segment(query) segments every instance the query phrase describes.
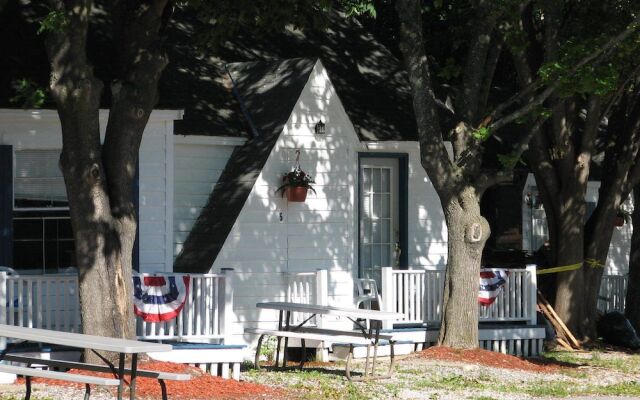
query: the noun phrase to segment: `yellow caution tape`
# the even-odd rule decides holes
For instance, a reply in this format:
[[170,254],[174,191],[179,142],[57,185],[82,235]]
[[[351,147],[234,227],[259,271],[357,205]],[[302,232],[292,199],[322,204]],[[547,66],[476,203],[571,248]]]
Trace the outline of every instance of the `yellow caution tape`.
[[604,264],[599,262],[598,260],[594,259],[587,258],[586,260],[585,258],[585,263],[590,267],[595,269],[596,268],[603,268],[604,266]]
[[575,270],[581,268],[583,262],[579,262],[579,263],[563,266],[548,268],[536,271],[536,274],[541,275],[541,274],[545,274],[563,272]]

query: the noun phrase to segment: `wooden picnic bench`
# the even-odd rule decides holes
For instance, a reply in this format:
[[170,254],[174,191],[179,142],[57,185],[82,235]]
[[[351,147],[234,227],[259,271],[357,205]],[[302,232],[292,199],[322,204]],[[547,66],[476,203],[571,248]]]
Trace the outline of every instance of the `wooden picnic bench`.
[[[20,356],[11,354],[4,355],[4,360],[15,363],[25,364],[29,367],[38,366],[42,365],[53,368],[76,369],[98,372],[112,373],[116,373],[113,368],[103,365],[85,363],[62,360],[46,359],[35,357]],[[156,379],[161,387],[162,399],[167,400],[167,393],[165,380],[185,381],[190,380],[190,375],[186,374],[173,373],[160,371],[142,370],[136,370],[136,376],[141,377]],[[126,367],[123,371],[125,375],[131,375],[132,370]],[[100,385],[110,385],[107,383],[94,383]],[[68,380],[66,379],[51,377],[54,379]],[[54,371],[42,371],[45,372],[56,372]],[[78,376],[84,377],[83,374]],[[37,371],[43,370],[33,369]],[[69,375],[75,374],[65,373]],[[119,383],[119,380],[115,379]]]
[[[172,347],[166,344],[151,343],[134,340],[98,336],[8,325],[0,324],[0,337],[40,343],[45,343],[90,350],[95,352],[102,351],[119,353],[119,362],[117,367],[111,364],[106,368],[115,374],[118,388],[117,393],[118,400],[122,400],[124,388],[124,380],[127,375],[130,379],[130,399],[135,400],[136,379],[139,374],[137,367],[137,356],[141,353],[171,351]],[[31,367],[24,367],[2,364],[4,371],[20,371],[20,375],[33,377],[47,375],[56,371],[44,371]],[[90,392],[89,386],[94,380],[88,378],[80,378],[82,375],[63,372],[59,372],[56,379],[85,383],[85,398],[89,398]],[[85,369],[92,369],[94,364],[76,363],[76,365],[64,368],[80,368],[83,364]],[[131,355],[131,369],[125,369],[125,355]],[[7,349],[4,349],[0,355],[0,362],[7,357]],[[101,380],[107,385],[112,385],[112,380]],[[30,396],[30,380],[28,380],[27,391]],[[70,362],[58,360],[51,360],[66,363]],[[155,371],[145,371],[145,375]]]
[[[322,305],[293,303],[287,302],[267,302],[257,304],[258,308],[278,310],[279,316],[278,329],[245,328],[245,333],[260,335],[257,346],[255,360],[256,368],[259,368],[259,361],[260,351],[264,337],[273,336],[278,338],[278,347],[275,366],[278,367],[279,351],[281,339],[284,339],[283,361],[281,366],[286,367],[288,342],[289,338],[300,339],[303,353],[301,360],[300,367],[304,366],[305,340],[312,340],[333,343],[345,343],[349,345],[349,352],[345,368],[345,374],[348,380],[353,380],[390,377],[393,371],[394,359],[394,340],[392,335],[380,335],[381,320],[398,318],[401,314],[371,310],[367,310],[337,307]],[[358,330],[334,330],[305,326],[315,315],[330,315],[347,318],[357,326]],[[387,375],[375,376],[378,346],[381,340],[388,340],[390,345],[390,363]],[[363,377],[352,377],[351,372],[354,345],[367,345],[367,353]],[[301,323],[297,325],[291,325],[291,312],[299,312],[309,316]],[[367,320],[372,322],[367,327],[361,320]],[[369,357],[371,348],[373,348],[373,358]]]
[[85,394],[84,399],[88,400],[90,396],[90,385],[118,386],[120,383],[120,379],[107,378],[83,375],[64,372],[37,369],[33,368],[13,365],[0,364],[0,372],[5,373],[20,375],[25,377],[25,383],[26,387],[25,400],[29,400],[31,395],[31,379],[35,377],[55,379],[85,384]]

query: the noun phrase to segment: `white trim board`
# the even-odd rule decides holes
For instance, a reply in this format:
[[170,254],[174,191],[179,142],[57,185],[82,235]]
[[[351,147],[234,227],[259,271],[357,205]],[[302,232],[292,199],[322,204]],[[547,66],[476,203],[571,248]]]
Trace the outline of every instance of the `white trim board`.
[[247,140],[246,138],[236,137],[214,136],[186,135],[174,135],[174,143],[177,144],[208,145],[231,146],[240,146],[245,144]]

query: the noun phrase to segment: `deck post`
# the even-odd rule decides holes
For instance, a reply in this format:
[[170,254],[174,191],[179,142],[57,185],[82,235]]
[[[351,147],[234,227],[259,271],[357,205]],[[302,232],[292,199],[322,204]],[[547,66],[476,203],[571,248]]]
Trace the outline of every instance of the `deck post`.
[[219,293],[220,293],[219,305],[221,306],[220,311],[220,329],[225,344],[229,344],[232,335],[233,299],[233,268],[221,268],[221,273],[224,277]]
[[[328,305],[328,271],[325,269],[318,269],[316,272],[315,286],[316,296],[316,303],[324,306]],[[322,324],[323,318],[317,317],[316,325],[320,328]]]
[[537,283],[536,264],[526,264],[526,270],[528,271],[529,297],[530,295],[529,306],[529,310],[527,310],[529,317],[529,325],[537,325],[537,312],[536,314],[537,306]]
[[[381,292],[382,306],[381,308],[383,311],[394,312],[395,296],[396,295],[393,290],[393,271],[392,267],[381,267]],[[393,321],[389,320],[385,320],[383,323],[383,329],[392,329],[393,325]]]
[[[316,302],[317,304],[325,306],[329,305],[328,298],[328,270],[324,269],[318,269],[316,272],[315,282]],[[329,361],[329,353],[325,343],[321,343],[316,349],[316,361],[326,362]],[[318,328],[324,328],[324,318],[320,315],[316,315],[316,324]]]

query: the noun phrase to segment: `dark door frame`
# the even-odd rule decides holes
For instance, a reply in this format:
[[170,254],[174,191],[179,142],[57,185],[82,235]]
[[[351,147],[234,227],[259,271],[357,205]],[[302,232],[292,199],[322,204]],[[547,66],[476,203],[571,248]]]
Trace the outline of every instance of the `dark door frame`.
[[400,269],[408,269],[408,171],[408,153],[374,152],[358,152],[357,183],[357,199],[358,205],[357,222],[357,241],[358,263],[358,276],[361,276],[360,259],[360,244],[361,230],[359,222],[361,218],[360,199],[361,201],[362,191],[360,183],[360,174],[362,159],[371,158],[383,158],[398,159],[398,218],[399,242],[401,251],[399,261],[399,265]]

